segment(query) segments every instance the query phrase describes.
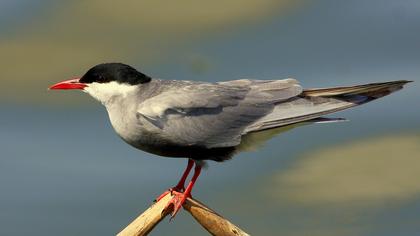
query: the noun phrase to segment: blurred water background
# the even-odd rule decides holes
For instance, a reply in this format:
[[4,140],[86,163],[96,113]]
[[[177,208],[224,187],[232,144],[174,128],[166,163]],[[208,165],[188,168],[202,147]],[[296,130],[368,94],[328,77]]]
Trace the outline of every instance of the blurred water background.
[[[272,79],[292,77],[300,80],[304,87],[321,87],[406,79],[415,81],[404,90],[375,102],[337,114],[351,122],[300,127],[272,139],[261,150],[241,154],[224,163],[211,163],[199,180],[192,194],[253,235],[393,235],[418,235],[420,228],[420,121],[419,97],[420,57],[420,2],[416,0],[293,1],[289,0],[173,1],[57,1],[1,0],[0,8],[0,235],[114,235],[149,205],[156,196],[176,182],[185,166],[187,160],[160,158],[134,149],[124,143],[114,134],[103,107],[88,96],[77,92],[52,92],[45,89],[52,83],[83,74],[91,66],[104,62],[125,62],[152,76],[167,79],[218,81],[245,78]],[[207,235],[187,213],[181,212],[173,222],[163,221],[151,235]]]

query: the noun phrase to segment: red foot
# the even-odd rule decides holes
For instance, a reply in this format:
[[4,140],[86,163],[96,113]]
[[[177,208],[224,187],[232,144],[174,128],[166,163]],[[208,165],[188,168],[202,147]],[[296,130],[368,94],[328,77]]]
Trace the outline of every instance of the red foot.
[[154,200],[154,202],[158,202],[159,201],[163,198],[168,194],[171,193],[172,190],[170,189],[164,192]]
[[171,220],[173,219],[182,207],[182,206],[188,197],[191,197],[191,195],[187,193],[178,192],[176,191],[172,191],[171,194],[174,195],[174,196],[164,209],[168,209],[169,207],[173,207],[173,209],[171,215]]
[[184,187],[180,188],[176,186],[176,187],[171,188],[162,193],[161,195],[154,200],[154,202],[158,202],[159,201],[163,198],[168,194],[174,192],[183,192],[185,190]]
[[187,167],[185,170],[180,180],[176,186],[166,191],[162,194],[156,199],[155,198],[155,202],[157,202],[167,195],[167,194],[173,192],[171,191],[183,192],[185,191],[185,187],[184,187],[186,179],[192,168],[194,164],[194,162],[191,158],[190,160],[189,158]]
[[156,199],[156,202],[160,200],[168,194],[172,194],[174,197],[168,203],[165,208],[167,210],[170,206],[173,210],[171,215],[171,219],[173,219],[182,207],[182,206],[188,197],[191,197],[191,192],[194,185],[197,179],[201,172],[201,167],[200,165],[196,165],[193,176],[186,189],[184,186],[185,181],[194,163],[190,158],[187,168],[178,184],[173,188],[166,191],[162,194]]

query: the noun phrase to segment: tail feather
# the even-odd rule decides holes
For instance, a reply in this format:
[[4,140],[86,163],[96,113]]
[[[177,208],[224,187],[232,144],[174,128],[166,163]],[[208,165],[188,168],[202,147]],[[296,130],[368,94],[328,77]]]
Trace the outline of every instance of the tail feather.
[[312,120],[328,114],[366,103],[394,92],[400,90],[404,84],[411,82],[411,81],[402,80],[396,81],[343,87],[312,89],[306,89],[299,96],[280,103],[276,106],[272,112],[259,120],[245,130],[245,133],[264,130],[302,122]]
[[352,86],[342,87],[327,88],[313,89],[305,89],[302,94],[302,96],[321,97],[344,95],[364,95],[378,98],[387,95],[400,89],[407,83],[411,82],[413,81],[402,80],[398,80],[400,81],[395,81],[379,83],[373,83],[369,84]]

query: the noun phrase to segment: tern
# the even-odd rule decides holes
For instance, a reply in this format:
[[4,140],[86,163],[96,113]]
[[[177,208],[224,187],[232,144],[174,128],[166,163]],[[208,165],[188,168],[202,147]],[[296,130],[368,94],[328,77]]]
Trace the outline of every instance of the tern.
[[[92,67],[81,77],[68,80],[52,85],[49,89],[74,89],[86,92],[105,106],[111,123],[115,131],[125,142],[138,149],[164,157],[188,158],[187,167],[177,185],[160,195],[157,200],[169,193],[175,195],[166,207],[173,207],[172,218],[176,215],[187,198],[191,196],[191,191],[201,171],[204,161],[209,160],[221,162],[229,159],[239,152],[249,150],[248,146],[257,145],[273,136],[273,132],[259,139],[255,137],[268,131],[279,130],[306,124],[341,121],[343,118],[326,118],[325,115],[363,104],[382,97],[401,89],[409,81],[403,80],[343,87],[304,89],[296,79],[263,80],[242,79],[215,83],[179,80],[164,80],[150,77],[128,65],[120,63],[104,63]],[[194,174],[185,189],[185,182],[194,166]]]

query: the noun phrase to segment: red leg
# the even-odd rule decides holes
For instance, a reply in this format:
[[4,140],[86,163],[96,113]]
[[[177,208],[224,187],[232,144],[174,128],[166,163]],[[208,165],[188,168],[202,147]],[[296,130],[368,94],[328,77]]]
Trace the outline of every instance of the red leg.
[[182,207],[183,203],[185,202],[188,197],[191,197],[191,192],[193,188],[195,183],[201,172],[201,166],[197,165],[195,167],[194,174],[192,178],[187,187],[183,193],[179,192],[173,192],[174,196],[174,198],[170,201],[166,207],[168,207],[173,204],[173,211],[171,215],[172,220]]
[[184,191],[185,189],[185,183],[186,179],[188,176],[194,164],[194,161],[191,159],[189,159],[188,162],[187,167],[184,172],[180,180],[176,186],[173,189],[177,191]]
[[172,188],[171,188],[163,193],[155,200],[156,202],[163,198],[165,196],[173,191],[181,192],[185,190],[185,182],[194,164],[194,162],[192,159],[188,159],[188,162],[187,167],[184,172],[180,180],[176,186]]

